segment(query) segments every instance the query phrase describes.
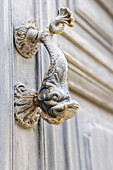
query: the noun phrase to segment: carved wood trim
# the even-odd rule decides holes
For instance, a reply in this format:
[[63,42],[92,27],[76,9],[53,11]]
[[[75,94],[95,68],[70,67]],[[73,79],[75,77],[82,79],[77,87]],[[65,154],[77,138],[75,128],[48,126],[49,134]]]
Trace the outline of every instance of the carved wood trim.
[[63,36],[70,40],[71,42],[79,47],[89,55],[103,65],[105,66],[103,67],[106,67],[109,71],[113,72],[113,66],[112,68],[113,61],[104,54],[102,53],[97,49],[90,43],[83,38],[72,30],[71,31],[71,36],[70,33],[70,29],[68,28],[67,27],[65,32],[64,30]]

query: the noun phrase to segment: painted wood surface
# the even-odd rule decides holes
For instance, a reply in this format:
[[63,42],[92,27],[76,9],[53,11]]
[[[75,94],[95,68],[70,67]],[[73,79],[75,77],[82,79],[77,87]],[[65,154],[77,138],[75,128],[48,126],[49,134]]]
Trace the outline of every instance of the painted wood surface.
[[3,170],[12,170],[13,168],[13,130],[14,132],[13,123],[14,122],[13,115],[13,34],[12,15],[12,9],[11,2],[10,0],[6,1],[0,0],[0,40],[1,38],[0,43],[0,169]]
[[[0,66],[1,69],[0,74],[0,126],[0,169],[5,170],[55,170],[100,170],[113,169],[112,157],[113,143],[113,90],[113,32],[112,25],[113,27],[112,9],[113,5],[111,0],[107,4],[104,0],[99,2],[95,0],[85,2],[81,0],[30,0],[32,1],[24,0],[15,1],[11,0],[0,0],[0,25],[1,29],[0,34],[1,39],[0,44],[0,51],[1,55]],[[42,45],[36,56],[28,60],[21,57],[14,47],[13,42],[13,28],[19,26],[22,22],[26,22],[33,18],[40,29],[46,27],[52,18],[56,16],[58,8],[62,6],[67,6],[74,13],[75,21],[75,27],[72,29],[67,28],[63,34],[55,37],[55,41],[65,54],[68,61],[68,85],[72,98],[76,100],[80,103],[80,108],[76,116],[72,119],[58,126],[48,124],[41,119],[35,128],[26,130],[17,125],[13,118],[13,85],[20,83],[24,84],[33,89],[38,90],[41,84],[44,74],[48,70],[49,64],[49,57],[46,51]]]

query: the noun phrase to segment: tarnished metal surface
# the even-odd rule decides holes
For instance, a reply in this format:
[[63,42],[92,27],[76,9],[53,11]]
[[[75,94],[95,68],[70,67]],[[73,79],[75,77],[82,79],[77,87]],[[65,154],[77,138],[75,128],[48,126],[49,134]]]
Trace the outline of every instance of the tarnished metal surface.
[[27,89],[24,85],[18,85],[14,87],[14,94],[15,98],[14,102],[15,110],[15,120],[22,126],[26,128],[32,127],[36,124],[37,124],[39,118],[39,114],[36,114],[40,112],[39,107],[36,107],[35,102],[37,95],[35,91]]
[[[65,86],[65,82],[67,78],[67,61],[63,53],[62,52],[56,45],[53,41],[53,34],[59,34],[63,32],[65,24],[72,27],[74,19],[73,20],[72,14],[69,10],[68,8],[60,8],[57,17],[50,23],[49,28],[43,31],[40,31],[31,35],[31,34],[28,33],[29,29],[27,30],[26,35],[28,35],[28,37],[32,37],[33,40],[44,44],[49,54],[50,58],[50,66],[48,72],[46,73],[40,89],[38,93],[34,92],[34,95],[32,91],[27,89],[22,85],[16,86],[15,89],[15,117],[18,122],[25,127],[31,127],[35,125],[38,120],[37,118],[37,114],[41,116],[42,118],[48,122],[48,123],[57,125],[62,123],[66,120],[73,117],[76,113],[76,112],[79,107],[78,103],[75,101],[71,100],[70,96]],[[26,103],[21,103],[24,101]],[[24,98],[25,100],[22,99]]]
[[26,24],[24,22],[20,27],[16,28],[14,34],[15,40],[15,44],[18,51],[23,57],[28,58],[29,58],[35,55],[38,50],[40,46],[39,43],[37,43],[38,30],[38,28],[35,23],[31,20]]

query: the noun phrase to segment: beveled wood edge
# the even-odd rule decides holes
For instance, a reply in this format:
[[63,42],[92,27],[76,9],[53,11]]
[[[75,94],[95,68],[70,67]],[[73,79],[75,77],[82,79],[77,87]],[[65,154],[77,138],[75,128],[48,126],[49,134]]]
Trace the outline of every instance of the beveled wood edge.
[[97,82],[102,85],[106,88],[112,92],[113,92],[113,87],[112,86],[108,84],[104,81],[98,77],[94,74],[90,72],[87,68],[84,67],[78,62],[68,53],[65,51],[64,52],[68,61],[69,62],[82,71],[87,75],[93,79]]
[[109,71],[113,72],[113,61],[104,54],[101,52],[90,43],[87,41],[82,37],[72,30],[71,31],[71,35],[70,33],[70,29],[68,28],[66,28],[66,29],[62,35],[69,40],[74,44],[84,51],[86,53],[91,56],[91,57],[97,61],[102,65],[108,69]]
[[[87,21],[88,21],[89,25],[90,23],[92,27],[93,28],[100,34],[101,34],[104,39],[111,44],[112,44],[112,37],[107,33],[108,32],[104,30],[100,27],[102,26],[100,26],[91,19],[90,16],[87,15],[87,13],[85,13],[81,10],[80,5],[80,4],[79,0],[77,0],[75,8],[75,13],[79,15],[84,19]],[[105,7],[109,7],[105,5],[107,4],[107,2],[105,3],[105,0],[104,1],[104,2],[98,2],[102,4],[101,5],[103,4]],[[95,2],[97,3],[96,0]]]
[[[88,90],[81,86],[81,83],[78,87],[77,83],[76,85],[73,78],[73,81],[69,79],[68,78],[69,85],[69,89],[82,96],[83,96],[89,100],[102,107],[110,111],[111,112],[113,112],[113,106],[111,98],[112,98],[113,94],[113,87],[108,84],[94,74],[87,70],[87,68],[85,68],[78,63],[75,59],[68,54],[66,53],[68,52],[64,52],[68,61],[69,65],[68,63],[69,67],[68,65],[69,70],[72,70],[73,68],[71,66],[75,67],[82,72],[79,72],[82,74],[84,79],[86,79],[86,81],[90,81],[96,88],[91,92],[88,91]],[[102,97],[104,98],[97,96],[99,95],[95,95],[95,89],[97,88],[100,89],[100,94],[104,96],[105,96],[105,93],[107,97],[107,101],[106,102],[106,97]],[[110,95],[107,94],[109,93]],[[85,73],[85,77],[84,75]]]
[[86,90],[82,88],[74,83],[75,82],[69,81],[69,89],[78,94],[84,97],[97,105],[103,108],[103,109],[107,109],[105,110],[109,111],[113,113],[113,107],[112,102],[111,104],[109,100],[108,102],[104,100],[102,100],[104,99],[97,96],[94,96],[93,93],[89,93],[88,91],[84,91]]

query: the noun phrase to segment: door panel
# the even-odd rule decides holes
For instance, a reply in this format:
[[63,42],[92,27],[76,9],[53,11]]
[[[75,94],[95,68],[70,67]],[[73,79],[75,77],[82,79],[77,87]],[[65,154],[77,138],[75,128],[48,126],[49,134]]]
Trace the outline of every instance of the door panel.
[[[14,157],[15,167],[16,170],[27,169],[25,170],[32,169],[49,169],[60,169],[64,170],[68,169],[72,170],[76,168],[78,170],[78,164],[76,138],[76,134],[75,119],[74,117],[73,122],[69,121],[59,126],[50,125],[43,121],[44,120],[39,120],[38,125],[31,129],[26,130],[22,128],[15,122],[14,131],[14,139],[15,153]],[[20,56],[20,55],[15,48],[14,55],[15,55],[14,66],[15,67],[14,74],[15,80],[14,85],[21,83],[24,84],[28,87],[36,90],[40,87],[41,81],[44,76],[44,72],[48,71],[49,63],[49,57],[46,51],[42,45],[36,56],[30,59],[26,59]],[[29,19],[34,19],[38,25],[40,29],[45,28],[52,18],[56,16],[57,7],[59,4],[54,1],[38,1],[40,2],[35,1],[31,2],[28,5],[27,1],[24,1],[24,5],[21,0],[17,4],[16,0],[13,7],[14,9],[14,26],[16,27],[21,24],[24,20],[25,22],[31,20]],[[73,128],[73,134],[70,133],[70,128],[74,127]],[[55,41],[58,43],[59,40],[55,36]],[[74,135],[75,137],[72,141],[71,139]],[[24,15],[26,9],[26,13],[24,17]],[[21,11],[21,14],[18,12]]]
[[112,127],[110,128],[103,126],[100,124],[87,123],[85,127],[86,131],[83,135],[84,141],[85,154],[86,160],[86,168],[87,170],[90,169],[95,170],[99,169],[100,170],[113,169],[113,163],[112,159],[113,155],[112,148],[111,148],[113,141],[113,131]]
[[[56,16],[58,8],[62,6],[67,6],[74,13],[75,21],[75,27],[70,29],[66,27],[65,31],[62,35],[58,35],[53,38],[64,53],[68,61],[68,68],[69,68],[67,85],[71,94],[71,97],[80,103],[80,108],[75,117],[58,126],[50,125],[45,122],[40,118],[38,125],[30,129],[23,129],[14,121],[14,127],[12,122],[9,128],[14,130],[14,145],[11,137],[12,130],[10,132],[11,145],[10,148],[13,154],[13,147],[14,149],[14,156],[12,153],[14,160],[14,169],[19,170],[37,169],[44,170],[89,170],[100,170],[104,168],[109,169],[113,169],[112,158],[112,142],[113,138],[112,134],[113,108],[113,61],[113,43],[112,17],[109,6],[105,7],[100,3],[94,0],[85,2],[81,0],[48,0],[50,1],[42,0],[33,0],[28,2],[27,0],[21,1],[14,0],[13,3],[13,22],[14,28],[20,26],[22,22],[26,22],[33,19],[41,30],[47,27],[51,20]],[[14,85],[22,83],[31,89],[39,90],[45,72],[47,72],[49,65],[49,57],[45,48],[44,48],[42,44],[37,54],[33,57],[29,59],[22,58],[15,48],[14,51]],[[11,46],[10,57],[10,63],[6,57],[9,68],[6,72],[10,71],[10,77],[7,73],[9,81],[10,79],[12,88],[8,94],[12,94],[13,86],[13,60],[11,60],[11,56],[13,49]],[[13,122],[13,96],[12,95],[10,104],[12,108],[9,109],[11,113],[11,121]],[[9,42],[8,47],[10,47],[10,43],[14,43],[12,38]],[[10,24],[9,29],[12,34],[12,28]],[[0,81],[4,82],[3,77]],[[7,14],[5,17],[9,14],[7,9]],[[100,163],[104,160],[104,164]],[[95,154],[99,152],[97,156]],[[106,155],[108,156],[106,160]]]
[[[38,142],[39,138],[38,137],[38,128],[37,126],[32,129],[25,129],[21,128],[15,121],[14,128],[14,146],[15,150],[14,157],[14,169],[18,170],[25,169],[23,170],[34,169],[38,169]],[[15,48],[14,53],[14,84],[23,84],[30,88],[32,88],[36,89],[36,66],[36,59],[35,57],[29,58],[31,59],[26,59],[22,57],[21,56],[17,51]],[[20,0],[21,1],[14,1],[13,4],[13,17],[14,27],[16,27],[20,26],[22,22],[27,22],[31,19],[35,20],[34,19],[34,1],[29,1],[29,4],[27,0],[24,1]]]

